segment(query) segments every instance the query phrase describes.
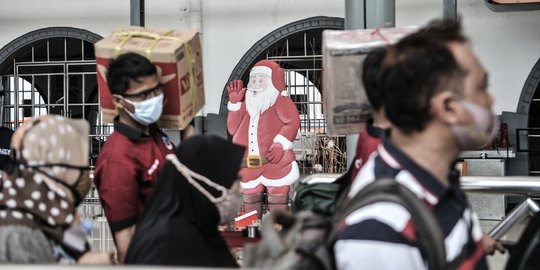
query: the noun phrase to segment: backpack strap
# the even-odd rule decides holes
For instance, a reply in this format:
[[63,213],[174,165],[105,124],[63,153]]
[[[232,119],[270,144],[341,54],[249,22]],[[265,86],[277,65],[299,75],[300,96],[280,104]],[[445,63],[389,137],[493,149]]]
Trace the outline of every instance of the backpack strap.
[[[301,236],[305,230],[321,230],[321,238],[329,226],[329,221],[327,217],[316,213],[312,211],[304,211],[294,215],[287,212],[280,212],[270,213],[263,217],[261,231],[264,241],[260,242],[265,245],[268,251],[268,255],[273,258],[277,258],[285,254],[289,249],[293,248],[296,253],[309,258],[314,262],[318,264],[319,269],[332,269],[332,261],[324,242],[316,239],[301,239]],[[279,232],[276,229],[275,224],[283,226]]]
[[400,184],[394,178],[380,178],[363,188],[360,192],[335,214],[333,221],[333,227],[330,233],[328,246],[333,246],[336,240],[337,235],[340,231],[340,226],[344,222],[345,218],[358,209],[377,202],[390,202],[398,204],[404,207],[410,214],[415,226],[416,236],[420,245],[420,251],[427,259],[428,265],[428,269],[447,269],[446,256],[446,252],[444,244],[444,237],[440,227],[432,212],[425,203],[418,199],[418,197],[407,188]]
[[281,235],[277,232],[275,227],[276,219],[274,214],[270,213],[269,215],[264,216],[262,221],[261,228],[261,233],[263,236],[267,245],[268,250],[271,257],[276,257],[287,250],[288,247],[286,246],[285,241]]

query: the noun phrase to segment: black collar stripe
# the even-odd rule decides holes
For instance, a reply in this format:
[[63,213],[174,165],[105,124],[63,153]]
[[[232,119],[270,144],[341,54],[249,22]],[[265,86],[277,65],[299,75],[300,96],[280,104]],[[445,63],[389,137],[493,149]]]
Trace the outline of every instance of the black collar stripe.
[[399,149],[389,140],[384,140],[380,147],[379,152],[384,160],[391,166],[394,166],[390,163],[397,164],[402,168],[410,172],[410,173],[416,180],[419,183],[428,191],[439,199],[449,190],[443,186],[432,174],[421,167],[412,160],[404,153]]
[[[120,122],[118,117],[115,117],[114,122],[114,130],[124,135],[130,139],[134,141],[138,141],[143,137],[149,137],[138,130],[137,130],[125,124]],[[159,130],[157,124],[151,124],[149,127],[150,134],[153,138]]]

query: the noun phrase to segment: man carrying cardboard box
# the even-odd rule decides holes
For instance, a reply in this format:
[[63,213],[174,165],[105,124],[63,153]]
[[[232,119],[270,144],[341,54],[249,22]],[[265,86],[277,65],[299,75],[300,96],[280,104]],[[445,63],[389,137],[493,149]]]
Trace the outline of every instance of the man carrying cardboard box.
[[122,263],[132,236],[135,230],[135,224],[142,213],[145,205],[149,198],[159,171],[162,167],[166,155],[174,152],[174,147],[165,133],[159,130],[156,123],[162,114],[164,100],[161,79],[158,74],[156,66],[143,56],[133,53],[126,53],[111,61],[108,66],[106,74],[107,82],[117,114],[114,121],[114,132],[110,135],[101,151],[96,164],[94,175],[101,202],[116,244],[119,262]]

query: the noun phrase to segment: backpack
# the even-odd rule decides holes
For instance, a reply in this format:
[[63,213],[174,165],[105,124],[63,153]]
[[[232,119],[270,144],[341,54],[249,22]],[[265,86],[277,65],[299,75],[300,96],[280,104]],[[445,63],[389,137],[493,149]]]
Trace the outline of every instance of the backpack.
[[[400,204],[410,212],[416,227],[416,236],[421,244],[420,250],[428,259],[428,269],[447,269],[456,267],[447,265],[443,234],[437,222],[430,209],[413,194],[410,190],[396,182],[394,178],[380,178],[365,187],[344,206],[336,208],[335,214],[331,216],[324,212],[318,211],[317,208],[301,211],[295,214],[287,213],[271,213],[264,217],[262,225],[262,240],[257,244],[246,245],[244,249],[244,267],[250,268],[277,269],[315,269],[328,270],[335,269],[333,257],[333,245],[340,230],[340,226],[348,215],[362,207],[377,202],[385,201]],[[275,224],[280,226],[282,230],[277,230]]]
[[331,174],[319,175],[321,174],[314,174],[297,182],[294,187],[294,193],[292,197],[291,208],[292,212],[295,213],[311,210],[326,215],[332,215],[335,211],[336,205],[338,204],[343,185],[342,182],[343,176]]
[[[328,216],[308,210],[295,214],[284,212],[271,212],[263,217],[261,229],[262,240],[256,244],[245,244],[243,252],[243,268],[268,269],[332,269],[332,260],[325,244],[326,238],[331,226]],[[277,229],[276,224],[281,228]]]

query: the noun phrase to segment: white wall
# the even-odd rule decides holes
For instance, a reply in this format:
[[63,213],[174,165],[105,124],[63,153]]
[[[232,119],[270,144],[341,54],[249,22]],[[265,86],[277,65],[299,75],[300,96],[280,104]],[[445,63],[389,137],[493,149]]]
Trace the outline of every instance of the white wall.
[[[0,47],[4,46],[14,39],[33,30],[54,26],[64,26],[80,28],[105,36],[109,35],[113,29],[130,24],[130,0],[48,0],[44,1],[28,0],[16,0],[14,1],[1,1],[0,6]],[[175,28],[189,28],[189,18],[187,8],[189,4],[189,0],[146,0],[146,25],[152,27]]]
[[[534,65],[540,58],[540,11],[516,12],[494,13],[486,7],[483,0],[458,0],[458,12],[462,17],[465,32],[470,39],[473,49],[489,73],[490,90],[496,100],[494,105],[497,115],[504,111],[515,112],[523,86]],[[442,16],[442,1],[408,0],[396,0],[396,22],[397,26],[424,24],[432,18]]]
[[344,17],[344,1],[334,0],[271,0],[236,0],[233,5],[230,1],[216,0],[204,0],[203,5],[204,65],[205,86],[207,97],[206,113],[218,113],[220,101],[223,89],[233,69],[244,54],[259,40],[277,28],[292,22],[310,17],[322,15],[340,17]]
[[[490,89],[494,94],[495,106],[499,113],[503,111],[515,112],[523,86],[534,65],[540,58],[540,11],[503,13],[495,13],[489,10],[479,1],[468,0],[459,6],[464,17],[465,29],[471,39],[473,48],[490,74]],[[497,19],[490,19],[493,15]]]
[[[218,113],[223,88],[233,68],[243,55],[256,41],[277,28],[291,22],[309,17],[322,15],[343,17],[344,9],[344,1],[334,0],[236,0],[232,1],[214,0],[203,0],[202,5],[202,27],[205,86],[207,98],[205,112]],[[85,29],[106,37],[115,28],[121,25],[130,25],[130,0],[49,0],[45,1],[25,0],[4,2],[0,8],[0,47],[4,46],[14,39],[33,30],[54,26],[67,26]],[[190,28],[191,5],[198,0],[146,0],[146,27]]]
[[[205,85],[207,98],[205,113],[218,113],[223,88],[233,68],[248,49],[256,42],[267,34],[286,24],[309,17],[322,15],[344,17],[344,0],[202,0],[202,24]],[[482,0],[459,0],[457,9],[463,17],[466,32],[470,37],[474,49],[490,73],[491,90],[494,94],[497,114],[503,111],[515,111],[523,85],[534,64],[540,57],[540,19],[540,11],[505,13],[494,13],[485,6]],[[44,1],[26,0],[2,1],[0,9],[0,47],[4,46],[17,37],[36,29],[54,26],[66,26],[82,28],[106,37],[116,27],[130,24],[130,0],[50,0]],[[181,28],[189,28],[193,24],[191,6],[199,0],[146,0],[146,25],[150,27]],[[398,26],[423,24],[442,14],[442,0],[396,0],[396,22]]]

